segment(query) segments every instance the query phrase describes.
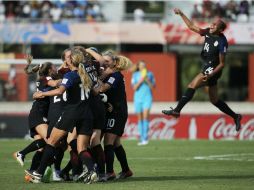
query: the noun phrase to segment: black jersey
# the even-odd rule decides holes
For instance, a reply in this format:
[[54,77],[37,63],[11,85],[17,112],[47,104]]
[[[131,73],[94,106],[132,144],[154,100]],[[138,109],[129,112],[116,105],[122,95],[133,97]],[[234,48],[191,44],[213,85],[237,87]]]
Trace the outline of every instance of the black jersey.
[[205,39],[203,47],[201,53],[201,57],[206,64],[210,64],[214,66],[217,66],[219,63],[219,54],[226,54],[228,46],[228,43],[226,37],[222,33],[218,35],[214,35],[209,33],[209,28],[205,29],[200,31],[200,35],[205,37]]
[[[44,116],[45,116],[46,118],[49,104],[49,97],[43,97],[45,98],[37,99],[34,101],[32,109],[39,109],[39,111],[42,111]],[[49,76],[42,76],[44,77],[40,77],[36,82],[37,91],[41,91],[44,92],[50,90],[52,89],[50,88],[52,87],[48,86],[48,81],[53,79]]]
[[61,85],[65,86],[66,90],[67,101],[67,105],[72,104],[78,104],[88,100],[89,99],[90,91],[91,90],[85,90],[82,85],[80,78],[80,77],[77,72],[78,71],[73,71],[66,73],[63,78]]
[[99,69],[100,66],[98,62],[94,61],[91,64],[85,63],[84,64],[86,72],[88,73],[93,83],[93,87],[97,85],[98,85],[98,81]]
[[115,110],[120,111],[124,113],[127,113],[127,106],[126,95],[124,78],[121,72],[115,72],[105,79],[104,82],[110,85],[112,87],[105,93],[108,97],[108,102],[112,104],[114,109]]

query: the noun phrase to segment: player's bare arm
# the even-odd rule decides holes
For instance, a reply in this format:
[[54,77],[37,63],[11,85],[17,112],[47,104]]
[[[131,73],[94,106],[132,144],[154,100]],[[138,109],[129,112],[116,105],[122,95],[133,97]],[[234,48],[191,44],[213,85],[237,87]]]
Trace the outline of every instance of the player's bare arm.
[[183,20],[189,29],[197,33],[199,33],[201,29],[194,24],[180,9],[176,8],[175,7],[174,12],[175,14],[180,16]]

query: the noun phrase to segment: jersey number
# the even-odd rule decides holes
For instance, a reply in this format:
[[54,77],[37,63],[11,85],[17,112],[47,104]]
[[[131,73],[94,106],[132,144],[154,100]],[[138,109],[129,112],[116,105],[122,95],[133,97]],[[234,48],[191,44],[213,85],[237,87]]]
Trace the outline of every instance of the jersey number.
[[[61,100],[61,98],[57,96],[54,96],[54,103],[62,101]],[[62,96],[63,96],[63,100],[66,101],[67,101],[66,91],[65,91]]]
[[205,51],[208,52],[209,52],[209,44],[207,43],[205,43],[204,48]]
[[107,126],[107,128],[113,128],[115,124],[115,119],[108,119]]

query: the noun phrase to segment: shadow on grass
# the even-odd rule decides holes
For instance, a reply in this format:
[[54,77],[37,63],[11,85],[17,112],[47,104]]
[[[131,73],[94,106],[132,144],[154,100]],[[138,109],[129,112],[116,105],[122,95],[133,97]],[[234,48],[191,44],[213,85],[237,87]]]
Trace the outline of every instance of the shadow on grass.
[[226,175],[220,176],[215,175],[213,176],[157,176],[137,177],[133,177],[123,180],[117,180],[117,182],[125,182],[142,181],[164,181],[181,180],[221,180],[229,180],[246,179],[254,179],[254,175],[243,175],[239,176],[231,175]]

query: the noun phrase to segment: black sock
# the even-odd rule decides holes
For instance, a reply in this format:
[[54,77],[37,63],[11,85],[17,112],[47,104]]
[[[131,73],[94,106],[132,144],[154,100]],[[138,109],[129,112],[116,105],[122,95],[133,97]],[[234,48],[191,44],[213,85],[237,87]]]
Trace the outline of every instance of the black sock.
[[105,157],[106,167],[106,173],[112,173],[114,172],[113,168],[114,160],[114,146],[112,145],[106,145],[104,148]]
[[72,150],[77,152],[77,139],[72,140],[69,144],[70,145]]
[[117,158],[120,163],[122,170],[122,172],[126,172],[129,171],[129,168],[127,160],[126,153],[122,145],[118,146],[120,147],[116,147],[115,150],[114,148],[115,154]]
[[72,168],[72,166],[71,159],[67,164],[61,171],[63,173],[68,173],[69,175],[69,173]]
[[226,114],[230,116],[234,119],[236,118],[237,114],[229,108],[229,106],[224,102],[220,100],[218,100],[214,105],[221,111]]
[[94,159],[98,166],[98,170],[99,174],[104,174],[105,172],[105,157],[103,149],[101,145],[102,144],[99,144],[94,147],[92,149]]
[[30,170],[37,170],[40,164],[43,153],[42,151],[36,151],[32,159],[32,164],[31,162]]
[[62,148],[56,148],[56,153],[55,157],[54,166],[55,170],[62,170],[60,169],[62,160],[64,156],[64,150],[63,152]]
[[37,140],[36,140],[31,143],[21,151],[19,153],[25,156],[25,155],[29,153],[37,150],[45,146],[46,144],[45,140],[43,139],[39,139]]
[[195,89],[192,88],[188,88],[184,94],[179,101],[177,106],[174,110],[180,113],[182,109],[192,98],[195,92]]
[[85,169],[86,167],[89,173],[92,169],[93,170],[94,163],[93,163],[91,155],[88,151],[85,150],[79,153],[79,159],[82,164],[82,167],[84,171]]
[[55,154],[55,147],[51,146],[52,145],[47,144],[45,147],[43,155],[41,161],[40,165],[37,171],[39,174],[43,175],[48,165],[51,165],[49,164],[53,161]]
[[77,151],[75,151],[71,150],[70,153],[70,159],[72,167],[72,173],[73,175],[80,174],[82,172],[81,169],[81,165],[80,160],[79,160]]

